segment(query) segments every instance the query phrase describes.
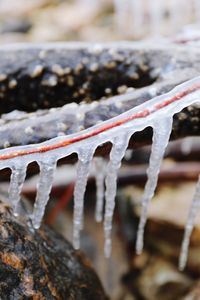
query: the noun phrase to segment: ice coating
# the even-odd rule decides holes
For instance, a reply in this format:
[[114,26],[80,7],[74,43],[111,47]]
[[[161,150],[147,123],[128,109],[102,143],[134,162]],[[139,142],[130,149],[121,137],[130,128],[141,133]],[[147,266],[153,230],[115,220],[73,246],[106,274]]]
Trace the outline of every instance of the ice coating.
[[117,174],[119,167],[120,169],[122,158],[124,157],[126,150],[127,149],[130,137],[130,134],[125,134],[115,139],[114,138],[112,149],[110,155],[110,160],[108,165],[106,178],[105,182],[106,186],[105,199],[105,205],[104,228],[105,240],[104,249],[105,257],[109,258],[111,253],[111,240],[112,222],[115,205],[115,201],[117,189]]
[[84,202],[84,196],[86,188],[87,182],[88,177],[92,160],[94,154],[95,148],[90,145],[91,146],[84,149],[85,150],[81,149],[81,150],[78,154],[77,175],[76,181],[74,189],[74,204],[73,235],[73,245],[75,249],[79,249],[80,247],[80,232],[82,228],[83,224]]
[[196,186],[196,190],[193,198],[191,207],[189,213],[187,223],[186,223],[184,236],[181,248],[181,250],[179,262],[179,266],[180,270],[183,270],[185,267],[187,260],[188,255],[188,251],[190,239],[194,225],[195,219],[197,215],[198,211],[200,207],[200,175]]
[[20,166],[16,166],[11,169],[12,171],[10,180],[9,193],[9,202],[13,208],[14,215],[18,216],[18,206],[20,202],[21,194],[21,192],[26,175],[26,166],[22,166],[24,165]]
[[96,157],[95,159],[94,157],[95,175],[94,173],[96,184],[96,201],[95,214],[95,218],[96,222],[101,222],[103,218],[103,214],[104,198],[104,189],[105,179],[106,167],[107,163],[104,159],[100,157]]
[[56,161],[50,161],[48,162],[43,162],[39,164],[40,166],[40,176],[39,181],[37,185],[37,192],[36,199],[34,205],[32,217],[31,216],[33,226],[36,230],[40,227],[41,223],[45,210],[47,204],[49,199],[49,195],[51,191],[53,180],[54,172],[56,168]]
[[144,230],[147,218],[148,208],[150,202],[154,195],[157,184],[159,172],[160,172],[160,167],[164,156],[165,150],[168,144],[170,136],[172,129],[172,122],[173,120],[171,116],[159,122],[155,122],[153,126],[153,139],[151,153],[150,157],[149,166],[147,170],[147,182],[145,186],[144,193],[142,199],[142,210],[138,230],[136,244],[136,250],[137,254],[141,254],[143,247],[144,234]]
[[[32,218],[34,227],[39,228],[52,185],[53,172],[56,166],[55,162],[59,159],[66,157],[73,153],[77,153],[79,158],[78,171],[75,194],[74,229],[74,242],[75,248],[79,247],[79,240],[83,217],[83,202],[87,179],[94,151],[97,147],[109,141],[114,144],[110,157],[110,165],[114,176],[108,175],[106,181],[106,192],[107,206],[104,224],[106,235],[105,255],[109,256],[111,249],[111,241],[110,236],[111,234],[113,210],[115,205],[116,183],[117,172],[125,150],[125,137],[132,133],[140,131],[149,126],[155,128],[155,124],[159,124],[159,128],[163,128],[165,121],[171,126],[171,122],[172,116],[190,105],[200,103],[200,77],[197,77],[176,87],[168,93],[155,97],[144,103],[133,108],[122,114],[80,132],[70,135],[57,137],[42,143],[38,144],[14,147],[2,150],[0,150],[0,169],[8,168],[15,169],[23,168],[33,161],[37,161],[41,168],[41,177],[38,189],[38,193]],[[19,176],[13,172],[10,191],[15,190],[11,187],[16,184],[18,190],[17,195],[21,194],[20,193],[22,181],[20,181],[23,176]],[[107,101],[119,101],[117,100],[129,101],[135,96],[135,92],[107,99]],[[121,156],[115,154],[117,147],[121,149]],[[116,158],[118,162],[119,166],[114,161]],[[14,199],[12,195],[9,199]],[[152,173],[153,178],[156,175]],[[26,172],[22,171],[23,175]]]

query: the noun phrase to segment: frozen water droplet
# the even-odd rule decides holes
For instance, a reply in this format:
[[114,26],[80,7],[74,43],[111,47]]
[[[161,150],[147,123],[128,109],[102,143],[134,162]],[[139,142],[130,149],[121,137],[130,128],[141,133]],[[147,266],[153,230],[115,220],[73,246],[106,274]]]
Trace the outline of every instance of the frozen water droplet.
[[142,200],[142,209],[141,216],[138,229],[136,245],[136,250],[137,254],[141,254],[143,247],[143,242],[144,228],[146,223],[147,217],[147,213],[149,204],[154,195],[155,190],[157,185],[158,177],[165,150],[168,144],[172,128],[172,117],[169,117],[159,122],[155,122],[153,129],[153,140],[151,153],[150,157],[149,166],[147,170],[147,175],[148,179],[145,188]]
[[103,218],[102,213],[103,215],[104,197],[104,186],[105,180],[106,166],[106,162],[103,158],[99,157],[98,157],[94,158],[95,173],[96,187],[97,191],[96,194],[96,199],[95,218],[96,222],[101,222]]
[[75,249],[79,249],[80,247],[80,230],[82,229],[83,225],[84,196],[86,188],[88,176],[89,174],[91,163],[94,153],[95,149],[91,147],[89,148],[85,148],[78,153],[79,161],[78,159],[77,170],[77,176],[75,185],[74,190],[74,217],[73,224],[74,222],[73,231],[73,245]]
[[37,193],[32,216],[31,215],[32,223],[34,228],[37,229],[40,227],[41,223],[45,210],[47,204],[49,199],[49,195],[52,187],[53,179],[54,172],[56,168],[56,162],[54,161],[52,162],[44,163],[46,162],[39,163],[40,167],[40,176],[39,181],[37,185]]
[[185,267],[187,260],[188,254],[188,250],[190,239],[194,225],[195,219],[197,214],[200,207],[200,175],[199,177],[196,188],[195,194],[193,198],[192,204],[190,210],[186,226],[183,240],[181,250],[179,262],[179,266],[180,270],[183,270]]
[[130,137],[130,134],[126,134],[119,137],[120,138],[115,138],[113,142],[113,146],[110,155],[110,160],[108,164],[106,180],[105,181],[106,185],[105,202],[106,203],[105,207],[104,226],[105,242],[104,249],[105,257],[110,257],[112,244],[111,241],[112,221],[114,210],[115,204],[115,200],[117,188],[117,172],[121,165],[121,161],[125,154],[126,150],[127,149]]
[[10,182],[9,191],[9,201],[12,207],[13,207],[14,215],[18,216],[18,207],[20,200],[21,196],[21,192],[26,175],[26,166],[23,166],[19,167],[13,167],[12,170]]

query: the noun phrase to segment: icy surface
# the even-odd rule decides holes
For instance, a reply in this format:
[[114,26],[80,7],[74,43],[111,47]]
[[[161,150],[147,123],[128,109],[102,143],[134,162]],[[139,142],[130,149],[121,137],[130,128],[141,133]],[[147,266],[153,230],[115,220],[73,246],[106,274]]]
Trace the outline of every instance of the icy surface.
[[104,198],[104,193],[105,187],[104,189],[105,182],[105,178],[107,162],[102,158],[101,157],[97,157],[95,158],[94,159],[95,172],[96,190],[96,199],[95,218],[96,222],[101,222],[103,218],[103,214]]
[[146,183],[142,200],[142,209],[141,216],[138,229],[136,245],[136,250],[137,254],[141,254],[143,248],[144,230],[147,218],[148,207],[150,202],[154,195],[157,184],[160,168],[163,158],[165,150],[168,144],[172,128],[172,117],[169,117],[159,122],[155,122],[153,128],[153,140],[151,153],[150,157],[149,166],[147,172],[147,183]]
[[32,218],[32,223],[34,228],[37,229],[39,228],[45,211],[45,209],[49,199],[49,195],[52,187],[53,177],[56,166],[56,162],[54,160],[53,162],[49,162],[45,163],[45,162],[40,163],[40,176],[39,181],[37,187],[37,193],[33,211]]
[[112,225],[112,221],[115,205],[115,200],[117,188],[117,172],[121,165],[121,161],[125,154],[128,144],[130,138],[130,134],[126,134],[122,136],[113,140],[113,144],[112,149],[110,155],[110,160],[108,165],[107,174],[105,182],[106,183],[105,204],[105,209],[104,226],[105,240],[104,251],[106,258],[110,257],[111,251],[111,237]]
[[180,270],[183,270],[185,267],[187,260],[188,254],[188,250],[190,239],[194,225],[195,219],[199,210],[200,206],[200,175],[197,184],[195,193],[193,199],[189,214],[186,226],[183,240],[182,244],[180,257],[179,262],[179,266]]
[[79,249],[80,247],[80,230],[82,229],[83,225],[84,202],[84,196],[86,188],[87,182],[88,177],[92,160],[94,154],[95,148],[89,147],[88,147],[78,153],[78,157],[77,172],[77,176],[75,185],[74,190],[74,205],[73,236],[73,244],[75,249]]
[[26,175],[26,166],[15,166],[17,167],[13,167],[12,170],[10,181],[9,194],[9,202],[13,208],[14,213],[17,217],[18,213],[18,207],[20,200],[21,196],[21,192]]
[[[106,188],[105,199],[106,200],[104,221],[105,239],[105,256],[109,258],[111,250],[111,240],[112,220],[115,204],[115,200],[117,185],[117,172],[119,168],[127,147],[130,135],[136,132],[141,131],[150,125],[154,130],[152,150],[148,172],[148,180],[145,189],[143,200],[143,207],[138,236],[137,248],[137,252],[140,253],[143,246],[143,237],[144,227],[146,220],[148,204],[153,196],[157,183],[157,179],[165,148],[167,144],[171,130],[172,120],[173,115],[192,104],[199,104],[200,100],[200,77],[197,77],[176,87],[168,93],[155,97],[148,101],[122,114],[80,132],[66,136],[61,136],[39,144],[22,146],[0,150],[0,169],[11,168],[12,172],[10,187],[10,201],[16,209],[19,203],[21,189],[25,178],[26,166],[35,160],[40,166],[40,178],[37,190],[37,195],[32,216],[31,217],[34,228],[39,228],[49,196],[52,184],[54,171],[56,167],[57,160],[68,156],[73,153],[77,153],[79,158],[77,170],[77,178],[74,193],[74,246],[77,250],[80,245],[80,233],[83,223],[84,195],[91,163],[95,149],[99,146],[110,141],[113,145],[110,156],[105,183]],[[109,102],[121,100],[126,101],[133,99],[135,92],[113,97],[107,100]],[[103,187],[101,178],[101,192],[99,198],[102,200]],[[186,229],[186,244],[190,233]],[[198,203],[196,195],[193,204]],[[200,193],[197,187],[197,195]],[[182,259],[184,262],[184,255]]]

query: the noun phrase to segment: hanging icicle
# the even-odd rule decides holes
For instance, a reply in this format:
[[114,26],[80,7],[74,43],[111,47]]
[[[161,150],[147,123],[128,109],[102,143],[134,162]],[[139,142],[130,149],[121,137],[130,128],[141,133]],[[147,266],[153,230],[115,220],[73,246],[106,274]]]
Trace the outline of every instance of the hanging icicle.
[[187,260],[188,255],[188,251],[190,239],[194,225],[195,219],[197,215],[198,211],[200,207],[200,175],[199,177],[196,188],[195,194],[193,198],[192,204],[190,210],[185,230],[183,241],[182,243],[180,257],[179,262],[179,266],[180,270],[183,270],[185,267]]
[[128,133],[124,135],[114,139],[112,149],[110,155],[110,159],[107,170],[107,174],[105,182],[106,183],[105,204],[104,228],[105,240],[104,249],[105,257],[109,258],[111,253],[111,240],[112,222],[115,204],[115,200],[117,188],[117,172],[121,165],[121,162],[125,154],[126,150],[127,149],[130,137],[130,133],[129,135]]
[[[0,169],[8,167],[12,169],[10,188],[10,201],[15,208],[20,200],[20,194],[26,171],[26,166],[35,160],[40,166],[40,178],[37,190],[37,195],[32,216],[31,217],[34,228],[39,228],[49,196],[52,185],[54,171],[56,167],[56,161],[73,153],[77,153],[79,158],[77,172],[77,179],[74,194],[74,246],[77,250],[80,245],[80,233],[83,223],[84,195],[91,163],[95,149],[104,143],[111,142],[113,145],[110,156],[105,183],[106,189],[105,198],[106,202],[105,209],[104,225],[105,235],[105,244],[104,249],[106,257],[109,257],[111,252],[111,238],[112,222],[117,185],[117,173],[126,150],[130,136],[134,133],[142,130],[151,125],[154,132],[152,150],[148,172],[148,180],[145,189],[143,200],[143,206],[138,235],[137,248],[137,252],[140,253],[143,246],[143,233],[146,220],[148,204],[153,196],[157,183],[158,175],[165,148],[168,142],[172,125],[172,116],[190,105],[195,104],[200,102],[200,77],[197,77],[176,87],[168,93],[155,97],[148,101],[131,109],[124,113],[113,118],[77,133],[60,137],[54,138],[40,144],[21,146],[0,150]],[[103,179],[101,178],[100,191],[100,216],[102,209]],[[129,101],[135,95],[134,92],[123,95],[125,101]],[[189,228],[186,231],[186,245],[189,234]],[[194,203],[197,203],[197,196],[195,196]],[[198,186],[196,195],[200,194]],[[117,101],[118,95],[113,98]],[[183,266],[182,261],[179,265]]]
[[26,175],[26,166],[16,166],[12,168],[12,171],[10,180],[9,195],[9,202],[13,208],[14,215],[17,216],[18,216],[18,208],[21,197],[21,192]]
[[172,128],[172,122],[173,120],[171,116],[166,119],[154,122],[153,129],[153,140],[152,147],[147,175],[148,179],[145,188],[142,200],[142,209],[141,216],[138,229],[136,245],[136,250],[137,254],[141,254],[143,248],[144,230],[147,218],[148,207],[150,202],[154,195],[157,184],[160,168],[164,155],[165,150],[168,144]]
[[40,226],[45,210],[47,204],[49,199],[49,195],[52,187],[54,173],[56,168],[56,161],[51,161],[53,162],[44,163],[46,162],[39,163],[40,169],[40,176],[39,181],[37,187],[37,193],[35,202],[32,216],[31,216],[33,227],[37,230]]
[[149,0],[148,5],[150,20],[150,29],[152,34],[155,35],[160,34],[163,21],[163,4],[161,0]]
[[96,148],[91,146],[88,148],[81,149],[78,154],[77,176],[75,185],[74,190],[74,205],[73,236],[73,245],[75,249],[79,249],[80,247],[80,230],[82,229],[83,225],[84,202],[84,196],[86,188],[87,182],[88,177],[95,149]]
[[141,34],[142,33],[144,18],[144,5],[143,1],[133,0],[132,1],[131,5],[130,10],[132,9],[132,19],[133,27],[132,25],[133,30],[132,31],[135,36],[137,36]]
[[96,184],[96,199],[95,218],[96,222],[102,222],[103,216],[104,197],[104,187],[105,181],[106,167],[107,163],[106,162],[103,158],[99,157],[95,157],[94,159],[95,175],[94,173]]

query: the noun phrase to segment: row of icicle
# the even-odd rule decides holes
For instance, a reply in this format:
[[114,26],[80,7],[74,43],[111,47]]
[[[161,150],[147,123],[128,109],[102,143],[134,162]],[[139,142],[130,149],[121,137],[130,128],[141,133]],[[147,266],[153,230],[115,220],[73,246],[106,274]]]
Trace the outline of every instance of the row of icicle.
[[119,29],[123,34],[135,36],[135,37],[143,35],[147,33],[153,35],[163,33],[169,33],[168,31],[169,29],[171,33],[175,32],[183,26],[193,22],[200,22],[200,4],[199,0],[168,0],[170,1],[160,0],[114,0],[116,16],[117,25]]
[[[132,109],[121,115],[83,131],[70,136],[64,136],[55,138],[41,144],[15,147],[7,149],[0,150],[0,169],[8,167],[12,170],[9,192],[9,201],[13,208],[15,215],[18,215],[20,204],[20,197],[23,185],[26,175],[26,170],[29,163],[33,161],[37,162],[40,168],[40,174],[39,181],[37,185],[37,194],[32,214],[30,216],[34,228],[39,229],[49,197],[53,181],[53,176],[58,160],[69,155],[74,152],[78,154],[77,173],[77,177],[74,190],[74,214],[73,243],[76,250],[80,247],[80,233],[84,224],[83,216],[84,208],[84,198],[87,182],[95,150],[98,146],[109,141],[113,144],[110,154],[110,158],[107,165],[102,158],[94,158],[96,170],[97,201],[96,204],[96,221],[104,221],[105,244],[104,251],[107,258],[111,253],[111,241],[112,221],[115,204],[115,200],[117,188],[117,174],[129,143],[131,136],[136,132],[140,131],[149,126],[153,127],[153,140],[148,170],[147,171],[148,179],[146,184],[142,201],[142,211],[139,226],[136,245],[136,250],[139,255],[143,248],[143,238],[145,225],[147,218],[148,207],[156,189],[160,166],[162,162],[165,150],[168,144],[172,128],[172,123],[173,115],[188,106],[195,103],[199,103],[200,95],[200,88],[188,94],[184,94],[182,98],[157,111],[153,111],[155,106],[185,90],[190,90],[191,87],[197,84],[200,86],[200,77],[199,77],[182,84],[178,86],[169,93],[156,97]],[[19,156],[2,160],[3,155],[18,151],[35,149],[45,145],[51,145],[71,137],[82,135],[100,127],[144,110],[145,109],[151,110],[151,114],[139,119],[132,120],[115,128],[110,129],[97,135],[64,147],[41,153]],[[200,181],[199,179],[185,231],[180,258],[180,268],[183,269],[186,263],[189,242],[195,219],[200,203]],[[130,99],[135,93],[124,95],[124,99]],[[105,211],[103,219],[104,198],[105,195]],[[104,182],[105,184],[105,194],[104,192]]]

